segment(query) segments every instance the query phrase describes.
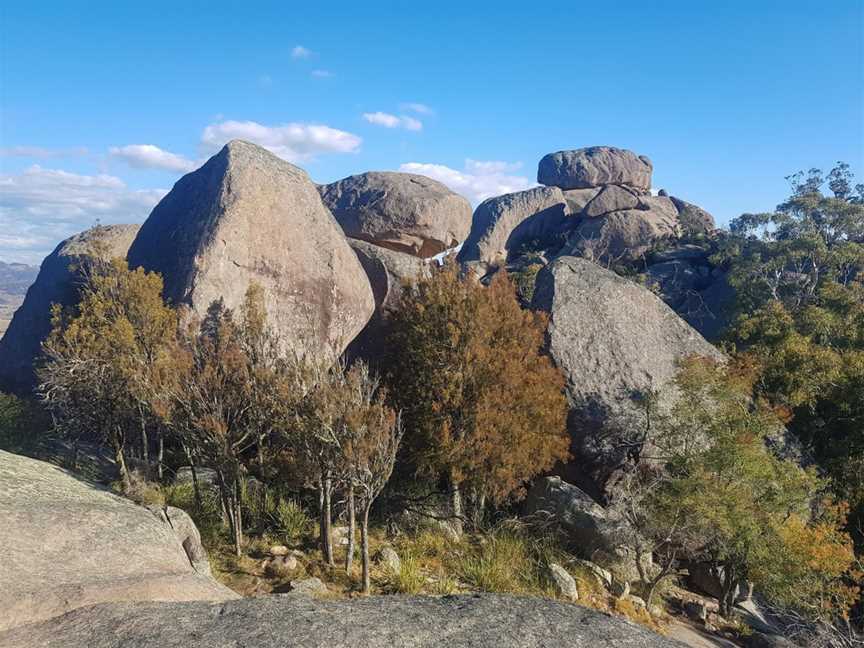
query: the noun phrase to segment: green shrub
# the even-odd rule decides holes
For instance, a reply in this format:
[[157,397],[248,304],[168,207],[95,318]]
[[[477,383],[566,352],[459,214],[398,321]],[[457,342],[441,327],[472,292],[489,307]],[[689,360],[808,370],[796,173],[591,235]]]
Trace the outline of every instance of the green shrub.
[[272,526],[275,531],[289,540],[294,540],[303,536],[308,532],[312,524],[312,520],[306,513],[297,501],[289,499],[280,499],[271,516]]
[[400,570],[396,573],[392,573],[388,575],[387,584],[387,588],[393,592],[405,594],[419,594],[422,590],[426,582],[426,578],[422,572],[420,564],[416,557],[410,554],[406,554],[400,558]]
[[222,507],[216,490],[206,484],[200,484],[201,502],[199,506],[195,499],[193,484],[188,482],[163,487],[164,503],[168,506],[173,506],[181,509],[188,513],[195,523],[206,546],[211,547],[218,542],[225,529],[222,513]]

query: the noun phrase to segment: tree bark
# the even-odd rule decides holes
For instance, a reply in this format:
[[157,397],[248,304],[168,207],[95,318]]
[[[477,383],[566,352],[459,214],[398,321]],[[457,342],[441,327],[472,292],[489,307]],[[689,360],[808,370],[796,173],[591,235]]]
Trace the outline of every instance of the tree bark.
[[125,492],[131,488],[131,482],[124,455],[122,437],[122,432],[116,431],[114,437],[113,442],[115,454],[115,460],[117,465],[122,486]]
[[[191,453],[186,445],[183,443],[183,449],[189,464],[192,478],[193,490],[196,506],[200,512],[203,508],[203,504],[195,463]],[[220,492],[222,489],[221,483],[222,479],[220,475]],[[223,498],[223,507],[224,505],[224,496]]]
[[330,562],[329,556],[332,556],[332,550],[330,534],[329,505],[327,501],[329,499],[326,493],[327,489],[327,480],[322,472],[319,482],[319,530],[321,549],[323,557]]
[[352,571],[355,546],[356,522],[355,501],[354,488],[352,483],[348,489],[347,500],[348,498],[348,512],[349,516],[348,539],[346,558],[346,573],[350,576]]
[[[149,442],[146,423],[146,418],[143,413],[143,412],[139,413],[142,454],[142,458],[149,474]],[[150,476],[148,473],[148,479]]]
[[239,558],[242,554],[242,545],[243,535],[241,503],[240,481],[235,477],[234,482],[234,499],[235,523],[235,552]]
[[327,564],[331,566],[335,566],[334,553],[332,543],[332,480],[328,473],[324,481],[325,485],[324,490],[324,522],[326,542],[326,556]]
[[451,503],[454,527],[455,532],[460,538],[463,533],[463,508],[461,490],[459,484],[453,480],[451,480]]
[[367,595],[371,593],[370,564],[369,551],[368,523],[369,511],[371,507],[371,503],[364,505],[361,523],[361,542],[363,592]]
[[163,478],[164,441],[164,435],[161,430],[157,431],[158,438],[157,447],[158,447],[157,454],[157,476],[159,481],[162,482]]

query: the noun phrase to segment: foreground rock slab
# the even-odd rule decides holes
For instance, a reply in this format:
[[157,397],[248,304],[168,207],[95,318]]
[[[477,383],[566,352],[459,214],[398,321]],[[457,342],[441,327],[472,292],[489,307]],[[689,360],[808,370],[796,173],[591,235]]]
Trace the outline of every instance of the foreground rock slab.
[[0,635],[2,648],[66,648],[71,645],[93,648],[222,648],[241,646],[260,648],[331,648],[357,646],[368,648],[571,648],[670,648],[683,645],[621,619],[574,605],[542,599],[487,594],[475,596],[423,597],[386,596],[337,601],[275,596],[213,604],[204,602],[120,604],[100,605],[76,611],[59,618]]
[[[189,538],[191,521],[168,511],[168,521],[163,521],[151,511],[79,479],[56,466],[0,450],[0,630],[47,619],[83,606],[115,601],[229,600],[237,595],[196,569],[192,563],[207,562],[189,542],[191,557],[182,545]],[[68,646],[90,645],[89,641],[69,641]],[[186,522],[186,530],[171,525],[179,520]]]

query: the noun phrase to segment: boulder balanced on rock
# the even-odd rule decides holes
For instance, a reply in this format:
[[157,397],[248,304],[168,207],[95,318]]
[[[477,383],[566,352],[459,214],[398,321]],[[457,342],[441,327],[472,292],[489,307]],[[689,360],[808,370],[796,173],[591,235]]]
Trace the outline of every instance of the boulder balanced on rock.
[[155,207],[128,252],[129,264],[163,274],[166,297],[175,304],[188,304],[198,316],[203,316],[213,301],[221,299],[228,308],[240,306],[248,286],[255,281],[264,289],[266,309],[271,322],[287,343],[338,355],[364,326],[374,310],[373,295],[364,271],[336,221],[322,203],[318,191],[305,172],[256,145],[234,139],[199,169],[181,178],[167,196]]
[[607,146],[596,146],[581,149],[560,151],[545,155],[539,163],[537,181],[548,186],[556,186],[562,189],[578,189],[610,185],[624,185],[646,192],[651,186],[652,162],[645,156],[639,156],[630,151]]
[[421,175],[391,172],[368,172],[350,177],[319,188],[323,200],[343,229],[347,236],[424,258],[428,258],[457,245],[465,239],[471,226],[471,207],[467,200],[436,181]]
[[77,298],[77,286],[81,278],[79,270],[94,256],[105,260],[125,256],[139,229],[139,225],[110,225],[96,227],[66,239],[42,262],[39,273],[34,283],[28,290],[24,301],[15,313],[11,322],[0,342],[0,391],[15,392],[27,392],[35,385],[34,362],[41,352],[41,344],[51,331],[51,304],[66,306],[73,304]]

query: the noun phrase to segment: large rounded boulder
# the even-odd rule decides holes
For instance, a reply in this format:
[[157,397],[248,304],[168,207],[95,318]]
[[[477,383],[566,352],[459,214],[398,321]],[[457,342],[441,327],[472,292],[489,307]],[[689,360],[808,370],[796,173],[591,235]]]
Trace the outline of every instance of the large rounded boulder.
[[551,356],[564,373],[571,412],[569,422],[573,439],[573,453],[593,480],[592,484],[580,483],[595,494],[602,494],[604,487],[634,448],[633,442],[645,425],[643,400],[648,394],[660,390],[661,404],[668,404],[672,392],[668,388],[681,360],[693,354],[721,359],[722,355],[659,298],[641,286],[585,259],[563,255],[539,272],[531,307],[549,313],[548,343]]
[[[644,196],[639,199],[639,208],[614,211],[581,220],[570,239],[574,244],[573,250],[584,256],[609,260],[638,260],[662,242],[677,240],[682,234],[677,209],[669,198]],[[593,202],[588,205],[589,210]]]
[[139,225],[110,225],[96,227],[71,237],[60,243],[43,261],[36,279],[28,291],[22,304],[15,313],[5,333],[0,341],[0,391],[15,392],[26,392],[35,385],[34,363],[41,353],[41,345],[51,330],[51,305],[69,306],[77,300],[77,292],[81,279],[81,269],[93,258],[108,259],[125,256],[139,229]]
[[646,156],[640,156],[628,150],[605,146],[595,146],[581,149],[560,151],[545,155],[539,163],[537,180],[540,184],[558,187],[565,190],[598,187],[606,185],[625,185],[645,192],[651,187],[652,163]]
[[441,183],[421,175],[392,172],[368,172],[348,177],[319,188],[323,200],[349,237],[363,240],[398,251],[425,258],[430,257],[455,246],[465,239],[471,226],[471,207],[466,199],[453,192]]
[[556,187],[537,187],[527,190],[508,194],[488,199],[480,204],[474,212],[470,233],[459,254],[458,260],[463,263],[479,262],[485,269],[506,262],[510,253],[518,251],[520,247],[533,241],[543,242],[561,234],[566,230],[568,207],[564,193]]
[[129,265],[163,274],[166,297],[175,304],[186,304],[200,317],[214,301],[221,299],[228,308],[239,307],[250,284],[256,283],[263,287],[269,320],[287,344],[339,354],[369,320],[375,305],[367,277],[337,222],[322,203],[316,187],[305,172],[256,145],[234,139],[197,170],[181,178],[150,214],[128,252]]
[[[181,510],[171,508],[161,511],[152,511],[86,482],[51,464],[0,451],[0,545],[3,549],[3,567],[0,571],[0,631],[58,616],[78,608],[106,602],[207,600],[224,601],[238,597],[209,576],[209,567],[193,523]],[[72,641],[65,645],[79,645]]]

